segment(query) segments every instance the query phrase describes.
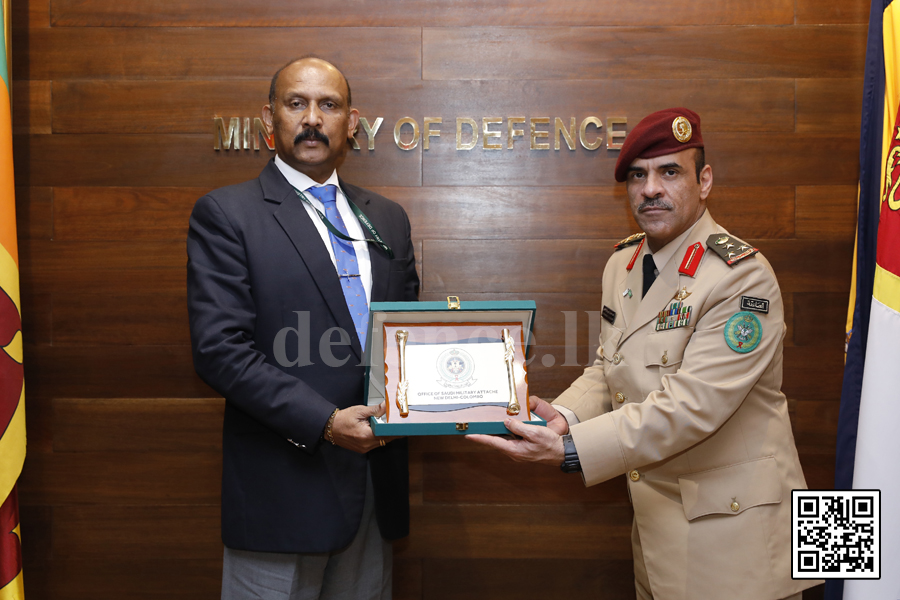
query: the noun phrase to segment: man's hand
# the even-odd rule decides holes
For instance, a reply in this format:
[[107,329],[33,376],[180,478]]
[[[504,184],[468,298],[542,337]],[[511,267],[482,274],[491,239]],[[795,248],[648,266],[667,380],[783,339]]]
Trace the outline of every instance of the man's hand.
[[533,412],[547,421],[547,427],[528,425],[512,419],[506,419],[505,426],[514,434],[523,439],[513,440],[495,436],[474,434],[465,436],[473,441],[493,448],[520,462],[536,462],[556,466],[561,465],[564,459],[564,451],[561,435],[568,431],[568,425],[564,417],[549,404],[537,397],[531,397],[530,401]]
[[532,412],[536,414],[546,421],[547,427],[560,435],[568,434],[569,426],[564,416],[549,403],[540,398],[532,395],[529,399],[529,404]]
[[332,427],[332,433],[335,444],[358,453],[364,453],[383,445],[394,438],[379,438],[375,436],[369,422],[371,416],[378,417],[383,415],[385,411],[385,406],[383,402],[376,406],[370,406],[358,405],[339,410],[336,415]]

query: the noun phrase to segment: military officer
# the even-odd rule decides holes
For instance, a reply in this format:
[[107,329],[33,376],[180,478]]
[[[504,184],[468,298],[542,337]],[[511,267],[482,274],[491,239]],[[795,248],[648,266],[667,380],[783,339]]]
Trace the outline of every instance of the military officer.
[[705,205],[714,181],[711,167],[706,164],[699,115],[684,108],[672,108],[648,115],[628,134],[616,165],[615,180],[625,183],[633,215],[643,231],[618,243],[602,277],[603,320],[596,361],[551,405],[532,397],[533,409],[548,421],[548,427],[529,426],[511,420],[505,425],[522,439],[512,440],[489,436],[468,436],[504,452],[514,459],[560,465],[566,472],[580,472],[588,487],[625,473],[634,512],[632,541],[638,599],[677,600],[717,599],[742,600],[800,599],[802,590],[820,582],[791,579],[791,489],[806,488],[781,387],[785,328],[781,293],[771,266],[758,250],[716,224]]

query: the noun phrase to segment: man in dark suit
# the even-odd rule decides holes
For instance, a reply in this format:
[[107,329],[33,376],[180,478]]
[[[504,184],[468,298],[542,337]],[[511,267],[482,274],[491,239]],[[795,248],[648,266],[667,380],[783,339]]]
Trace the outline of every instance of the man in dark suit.
[[315,57],[291,61],[274,75],[263,119],[278,153],[256,180],[216,190],[198,200],[192,213],[188,238],[188,302],[194,362],[198,374],[226,399],[223,434],[222,531],[225,548],[222,599],[391,598],[391,540],[407,536],[409,518],[406,440],[377,439],[368,425],[369,416],[382,414],[384,407],[364,407],[364,353],[369,301],[416,300],[419,285],[407,215],[398,204],[338,179],[336,169],[343,162],[358,121],[346,79],[334,65]]

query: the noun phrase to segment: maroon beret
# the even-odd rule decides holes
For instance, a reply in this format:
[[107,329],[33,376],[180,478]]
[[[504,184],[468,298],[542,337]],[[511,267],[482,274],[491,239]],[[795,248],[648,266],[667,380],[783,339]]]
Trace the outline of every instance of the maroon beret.
[[651,158],[676,153],[689,148],[700,148],[704,147],[700,126],[700,117],[693,111],[679,107],[658,111],[647,116],[626,136],[615,169],[615,180],[624,183],[630,164],[637,158]]

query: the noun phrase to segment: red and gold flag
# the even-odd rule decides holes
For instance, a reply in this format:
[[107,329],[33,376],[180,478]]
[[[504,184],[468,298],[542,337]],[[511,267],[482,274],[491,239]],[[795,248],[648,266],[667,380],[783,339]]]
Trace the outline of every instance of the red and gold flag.
[[11,88],[9,74],[9,0],[0,0],[0,87],[0,196],[0,600],[20,600],[24,599],[19,519],[16,485],[24,461],[26,441],[25,430],[23,354],[13,172],[11,109]]

